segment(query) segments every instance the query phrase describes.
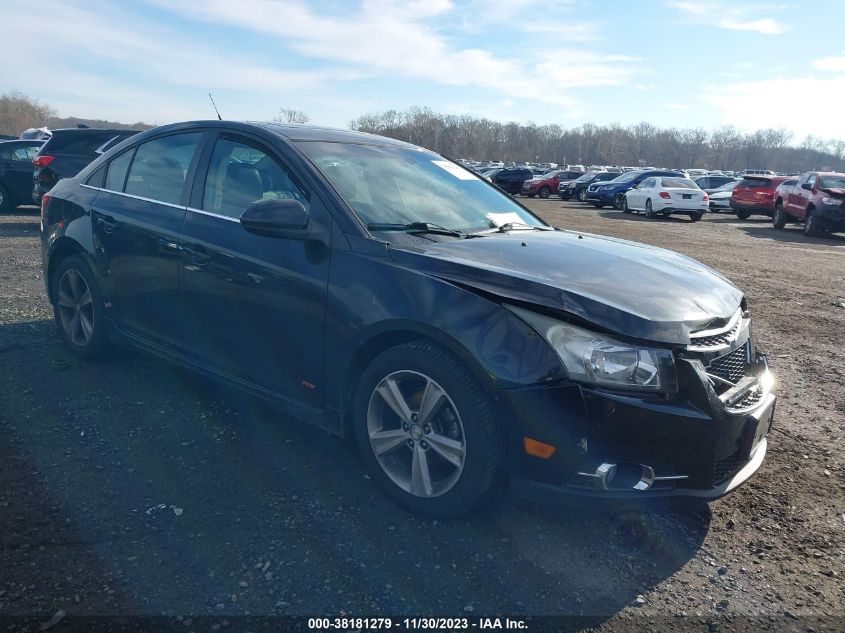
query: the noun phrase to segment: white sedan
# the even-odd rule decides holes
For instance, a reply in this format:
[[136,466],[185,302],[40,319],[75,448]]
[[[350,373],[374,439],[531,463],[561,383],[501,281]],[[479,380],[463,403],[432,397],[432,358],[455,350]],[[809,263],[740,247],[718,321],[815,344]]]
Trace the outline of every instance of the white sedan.
[[692,181],[688,179],[677,177],[657,177],[646,178],[636,187],[626,192],[623,202],[623,212],[643,211],[648,219],[659,215],[681,214],[688,215],[693,222],[698,221],[707,212],[709,203],[709,196]]
[[730,205],[731,197],[734,189],[738,183],[738,181],[734,181],[725,184],[710,192],[709,197],[710,197],[709,208],[710,212],[722,212],[720,211],[732,212]]

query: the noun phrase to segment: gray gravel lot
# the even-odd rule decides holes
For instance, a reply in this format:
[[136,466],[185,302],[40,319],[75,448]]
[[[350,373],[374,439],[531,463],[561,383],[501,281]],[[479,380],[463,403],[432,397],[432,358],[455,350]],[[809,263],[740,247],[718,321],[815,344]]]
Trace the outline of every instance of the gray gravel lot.
[[780,396],[767,462],[749,485],[704,509],[610,507],[597,510],[537,507],[509,498],[490,511],[453,522],[437,522],[410,515],[387,500],[366,477],[351,444],[287,419],[255,400],[138,353],[123,351],[92,365],[66,355],[56,335],[41,281],[37,209],[24,207],[0,219],[0,614],[30,616],[45,623],[59,610],[72,615],[192,615],[295,614],[324,615],[589,615],[602,630],[621,630],[633,623],[652,629],[731,630],[754,615],[766,626],[807,628],[806,616],[819,615],[815,631],[845,627],[845,459],[845,236],[806,240],[795,227],[777,233],[763,217],[744,222],[729,216],[709,216],[695,225],[685,219],[653,220],[552,200],[527,203],[557,226],[639,240],[680,251],[719,269],[747,292],[759,346],[770,354]]

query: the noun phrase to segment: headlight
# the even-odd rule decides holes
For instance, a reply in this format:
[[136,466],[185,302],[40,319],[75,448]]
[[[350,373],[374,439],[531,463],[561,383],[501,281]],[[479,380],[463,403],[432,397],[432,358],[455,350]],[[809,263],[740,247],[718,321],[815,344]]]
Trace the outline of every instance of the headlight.
[[842,199],[838,198],[828,197],[823,197],[821,200],[824,204],[829,205],[837,205],[842,203]]
[[602,386],[650,391],[673,392],[677,390],[677,382],[675,364],[671,351],[665,349],[647,348],[617,341],[606,335],[595,332],[515,306],[505,306],[522,318],[547,340],[559,357],[571,380]]

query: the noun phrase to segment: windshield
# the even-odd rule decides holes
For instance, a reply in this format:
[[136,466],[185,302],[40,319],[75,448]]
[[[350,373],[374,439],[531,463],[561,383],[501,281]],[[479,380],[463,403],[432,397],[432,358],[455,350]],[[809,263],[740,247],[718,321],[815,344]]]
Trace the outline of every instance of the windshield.
[[624,174],[615,178],[610,182],[617,183],[626,183],[631,182],[638,178],[643,172],[632,171]]
[[306,141],[297,145],[308,156],[344,199],[365,225],[378,224],[404,225],[416,222],[426,222],[452,230],[470,231],[494,228],[507,222],[536,226],[546,226],[543,222],[476,175],[430,151],[399,147]]
[[832,188],[845,188],[845,176],[821,176],[820,181],[819,188],[823,189]]

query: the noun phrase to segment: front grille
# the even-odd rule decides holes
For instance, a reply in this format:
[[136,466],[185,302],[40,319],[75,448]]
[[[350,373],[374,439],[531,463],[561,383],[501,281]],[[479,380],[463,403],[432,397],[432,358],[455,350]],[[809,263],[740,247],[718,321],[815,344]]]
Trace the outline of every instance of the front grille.
[[714,335],[702,337],[695,337],[693,334],[691,347],[702,348],[718,347],[730,344],[735,338],[742,324],[742,320],[738,320],[730,330]]
[[744,460],[732,458],[727,458],[717,461],[714,465],[713,485],[718,485],[728,480],[735,474],[745,465],[746,461]]
[[730,410],[738,411],[748,409],[754,407],[762,401],[764,394],[763,390],[759,388],[750,390],[744,394],[742,398],[727,407]]
[[735,384],[745,377],[748,366],[748,341],[745,344],[726,354],[711,361],[707,368],[707,373],[711,374]]

